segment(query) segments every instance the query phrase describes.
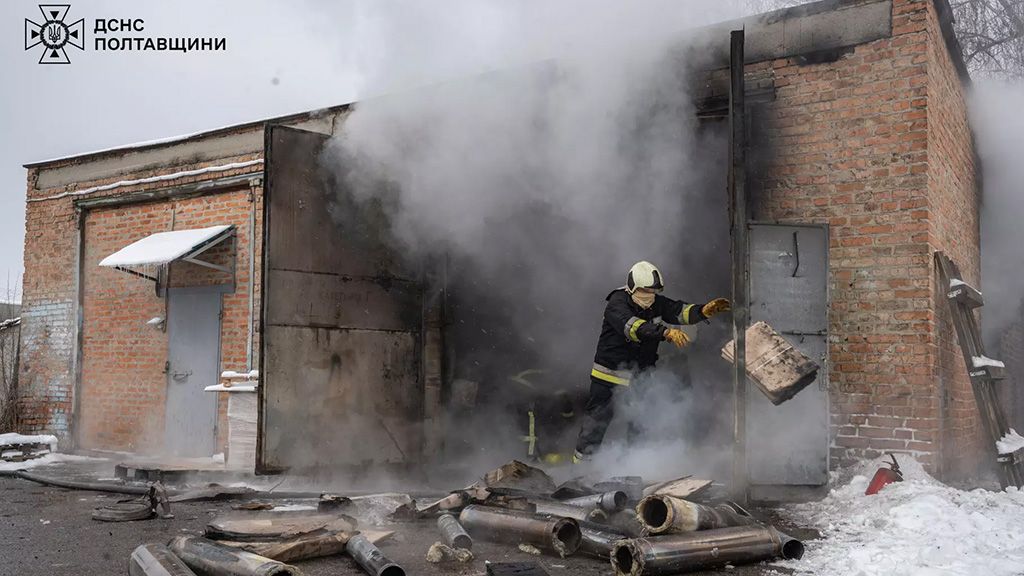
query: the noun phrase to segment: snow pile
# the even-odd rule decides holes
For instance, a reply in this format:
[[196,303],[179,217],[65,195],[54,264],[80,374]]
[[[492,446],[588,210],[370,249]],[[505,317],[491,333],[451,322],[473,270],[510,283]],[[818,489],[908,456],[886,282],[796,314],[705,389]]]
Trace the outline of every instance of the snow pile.
[[23,435],[15,433],[5,433],[0,435],[0,447],[24,444],[48,444],[52,453],[57,450],[58,439],[52,435]]
[[800,574],[862,576],[908,574],[924,576],[953,575],[1019,575],[1024,573],[1024,529],[1020,526],[1024,513],[1024,492],[1012,487],[1003,492],[989,492],[978,489],[967,492],[948,487],[931,478],[916,461],[905,456],[899,459],[906,481],[888,485],[873,497],[864,495],[871,474],[885,462],[882,458],[865,464],[847,484],[832,490],[829,496],[820,502],[796,505],[788,509],[795,521],[819,529],[824,538],[806,542],[807,550],[803,559],[778,563]]
[[996,442],[997,452],[1000,454],[1010,454],[1024,447],[1024,437],[1020,436],[1012,427],[1009,432],[1005,434],[1000,440]]
[[65,462],[94,461],[102,461],[105,459],[67,454],[50,453],[41,457],[21,462],[0,462],[0,472],[6,472],[29,469],[47,465]]

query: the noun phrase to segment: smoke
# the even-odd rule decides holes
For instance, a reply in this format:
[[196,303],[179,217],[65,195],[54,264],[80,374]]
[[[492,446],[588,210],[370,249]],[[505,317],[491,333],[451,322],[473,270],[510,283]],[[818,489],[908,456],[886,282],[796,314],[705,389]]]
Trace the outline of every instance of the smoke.
[[971,95],[971,118],[981,163],[982,175],[981,241],[982,286],[985,301],[983,329],[986,341],[991,347],[1013,321],[1021,318],[1021,306],[1024,301],[1024,230],[1019,220],[1024,210],[1024,164],[1020,160],[1020,152],[1024,147],[1024,117],[1019,112],[1024,99],[1024,84],[991,81],[977,84]]
[[[540,396],[564,389],[580,400],[584,398],[607,293],[625,282],[626,270],[639,259],[660,265],[671,297],[699,303],[728,292],[729,255],[726,183],[726,125],[696,118],[693,97],[694,77],[704,68],[699,47],[687,46],[685,28],[725,16],[718,2],[674,2],[603,6],[573,3],[507,15],[505,4],[475,4],[467,21],[482,22],[483,35],[473,35],[469,47],[500,56],[489,72],[358,102],[323,157],[342,191],[338,206],[371,206],[385,213],[394,249],[410,263],[444,260],[451,306],[447,336],[454,350],[449,377],[479,381],[481,410],[459,432],[474,439],[493,438],[499,422],[515,419],[525,392],[508,378],[526,369],[544,370],[534,381]],[[688,393],[678,394],[685,371],[661,369],[643,405],[656,406],[657,418],[623,409],[620,421],[645,418],[657,428],[669,427],[665,442],[678,445],[686,427],[715,423],[697,401],[718,397],[729,374],[716,353],[727,335],[721,323],[703,327],[699,341],[689,352],[693,381]],[[425,79],[421,68],[449,73],[486,68],[477,53],[458,60],[461,47],[429,31],[436,28],[383,18],[373,29],[380,34],[410,33],[415,50],[394,36],[374,62],[381,65],[398,60],[406,84]],[[389,84],[368,70],[366,92]],[[414,8],[407,17],[429,19],[437,16]],[[513,434],[508,449],[522,453],[522,442]],[[654,462],[653,452],[634,452],[643,461]],[[571,451],[575,430],[560,451]]]

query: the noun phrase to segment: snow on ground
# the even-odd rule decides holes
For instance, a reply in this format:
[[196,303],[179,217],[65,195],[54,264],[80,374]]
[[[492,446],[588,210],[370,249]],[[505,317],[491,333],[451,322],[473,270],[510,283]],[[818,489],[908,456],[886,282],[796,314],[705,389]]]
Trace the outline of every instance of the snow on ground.
[[0,472],[5,471],[12,471],[35,468],[42,466],[64,462],[93,461],[103,461],[103,459],[69,454],[51,453],[41,457],[21,462],[0,462]]
[[796,574],[814,574],[818,576],[889,576],[893,575],[934,576],[974,575],[1005,576],[1024,574],[1024,491],[1013,488],[998,492],[980,490],[962,491],[947,486],[930,477],[916,461],[906,456],[899,458],[905,481],[889,485],[873,496],[863,495],[870,477],[885,461],[881,458],[864,464],[849,482],[835,489],[823,501],[787,507],[786,511],[795,521],[821,530],[823,539],[805,542],[807,549],[803,559],[781,562],[776,565],[792,568]]
[[36,444],[34,443],[49,444],[51,452],[57,450],[58,439],[52,435],[23,435],[15,433],[5,433],[0,435],[0,446],[7,446],[21,444]]

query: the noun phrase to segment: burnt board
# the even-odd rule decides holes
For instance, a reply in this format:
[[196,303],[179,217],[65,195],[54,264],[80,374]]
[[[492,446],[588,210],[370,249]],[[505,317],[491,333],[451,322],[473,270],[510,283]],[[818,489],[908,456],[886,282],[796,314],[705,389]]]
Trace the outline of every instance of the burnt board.
[[401,263],[389,238],[389,227],[381,209],[370,199],[357,200],[331,178],[324,164],[333,161],[323,154],[327,135],[272,124],[267,128],[265,158],[263,265],[261,311],[261,339],[257,471],[266,473],[290,469],[339,468],[376,463],[406,463],[419,457],[423,407],[421,368],[422,289],[415,270]]

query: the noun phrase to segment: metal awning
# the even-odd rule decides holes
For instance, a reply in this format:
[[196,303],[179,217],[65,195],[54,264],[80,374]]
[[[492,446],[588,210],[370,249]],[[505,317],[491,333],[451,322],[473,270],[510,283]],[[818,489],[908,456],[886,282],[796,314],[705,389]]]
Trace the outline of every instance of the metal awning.
[[220,225],[206,228],[184,230],[156,233],[141,239],[104,258],[98,265],[113,268],[155,280],[156,278],[131,270],[131,267],[149,267],[166,265],[176,261],[182,261],[229,273],[233,272],[230,268],[197,259],[200,254],[234,235],[236,228],[232,225]]

